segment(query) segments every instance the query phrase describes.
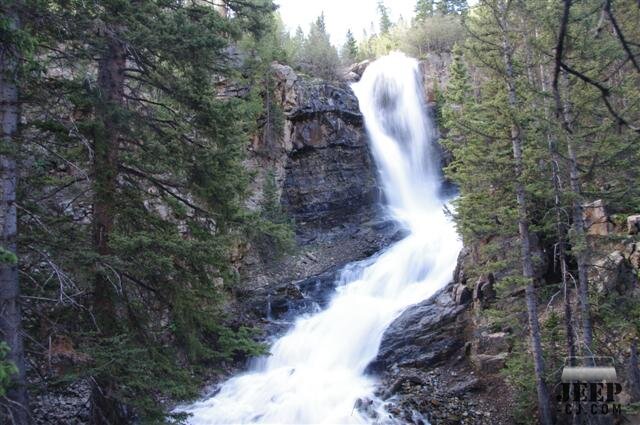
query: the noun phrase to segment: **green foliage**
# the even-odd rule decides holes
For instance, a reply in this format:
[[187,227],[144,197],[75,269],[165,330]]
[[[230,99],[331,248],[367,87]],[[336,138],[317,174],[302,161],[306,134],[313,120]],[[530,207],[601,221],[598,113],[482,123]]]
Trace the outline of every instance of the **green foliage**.
[[[301,51],[296,55],[298,59],[293,62],[297,68],[315,77],[319,77],[328,80],[334,80],[338,78],[339,57],[336,48],[331,44],[329,35],[326,29],[324,13],[311,24],[308,35],[302,44]],[[298,37],[298,32],[295,36]]]
[[0,263],[4,264],[15,265],[17,264],[18,260],[16,255],[12,252],[0,246]]
[[435,11],[435,0],[417,0],[414,10],[415,12],[415,19],[418,21],[423,21],[428,18],[433,16]]
[[468,8],[467,0],[440,0],[436,2],[435,9],[436,13],[441,15],[456,14],[462,14],[466,12]]
[[[20,183],[19,202],[27,213],[20,215],[22,272],[32,284],[25,287],[26,295],[62,301],[45,308],[47,314],[26,324],[32,335],[69,334],[92,359],[91,367],[76,371],[78,375],[113,383],[119,401],[131,406],[144,422],[158,422],[162,416],[159,398],[185,399],[196,395],[199,367],[213,368],[264,352],[251,329],[239,328],[224,307],[228,297],[227,289],[237,274],[230,261],[231,249],[257,232],[277,239],[290,231],[289,223],[269,221],[273,216],[250,213],[245,207],[250,176],[243,163],[248,142],[260,129],[280,138],[284,116],[275,102],[266,102],[273,89],[269,73],[272,60],[286,60],[288,36],[270,1],[229,2],[230,14],[220,14],[206,3],[170,3],[148,0],[136,3],[64,1],[39,4],[33,12],[42,18],[36,32],[43,41],[37,55],[44,68],[63,70],[46,76],[33,72],[22,81],[28,120],[23,137],[29,172]],[[96,71],[112,33],[126,46],[125,102],[108,102],[99,87]],[[105,171],[95,169],[95,156],[108,149],[103,136],[109,124],[119,137],[115,171],[115,191],[103,197]],[[92,206],[100,196],[108,201],[113,220],[108,236],[108,252],[98,253],[94,239]],[[97,301],[113,305],[111,320],[94,322],[94,281],[108,282],[108,296]],[[65,46],[63,56],[46,46]]]
[[392,23],[389,14],[388,10],[383,1],[379,0],[377,5],[377,9],[379,14],[379,25],[381,34],[388,34],[392,26]]
[[[443,139],[442,143],[452,154],[453,160],[445,170],[447,177],[458,185],[461,194],[455,202],[455,222],[466,244],[473,247],[476,266],[472,273],[480,274],[491,271],[500,277],[495,285],[499,298],[524,282],[520,276],[518,230],[512,138],[523,143],[523,164],[520,180],[525,190],[527,222],[536,244],[548,252],[557,252],[557,224],[562,229],[573,228],[572,203],[603,199],[613,213],[628,214],[637,206],[640,149],[636,132],[612,117],[612,107],[637,126],[640,119],[638,96],[638,71],[627,64],[628,58],[614,30],[602,23],[598,1],[572,3],[563,61],[576,72],[558,75],[562,114],[558,111],[552,87],[555,68],[554,58],[562,6],[541,1],[515,2],[492,0],[480,3],[464,16],[464,25],[472,35],[454,44],[448,82],[440,108]],[[630,296],[591,294],[592,314],[599,352],[611,350],[611,339],[618,342],[637,337],[638,307]],[[513,419],[535,421],[535,376],[524,332],[514,331],[515,343],[504,374],[516,391],[518,409]],[[539,312],[542,323],[542,339],[549,382],[557,382],[556,372],[562,364],[562,354],[567,352],[564,319],[557,311]],[[576,277],[575,258],[580,254],[593,254],[594,245],[579,232],[562,230],[560,236],[570,244],[567,251],[571,275]],[[614,12],[627,39],[640,40],[640,33],[631,21],[640,17],[640,13],[632,2],[620,2]],[[541,301],[546,304],[559,287],[545,281],[546,286],[540,285]],[[568,141],[576,152],[578,174],[571,177]],[[418,2],[425,11],[417,21],[426,22],[438,16],[430,17],[427,2]],[[598,88],[584,82],[585,78],[606,87],[608,107]],[[505,66],[505,45],[510,46],[511,70]],[[554,189],[552,178],[555,169],[559,186]],[[513,83],[513,92],[508,91],[507,82]],[[524,314],[525,306],[519,303],[518,310]]]
[[532,359],[521,339],[515,342],[514,350],[509,356],[506,362],[506,367],[501,371],[507,381],[514,389],[513,393],[515,400],[514,410],[511,414],[511,418],[515,424],[530,425],[537,423],[536,418],[536,397],[535,377]]
[[5,396],[8,388],[11,382],[11,377],[18,371],[14,364],[6,360],[6,356],[7,356],[10,350],[9,346],[3,341],[0,341],[0,396]]
[[344,64],[349,65],[356,61],[358,54],[358,48],[357,43],[350,29],[349,29],[346,34],[345,42],[340,52],[340,58]]
[[283,253],[290,252],[295,245],[294,240],[293,224],[282,207],[280,202],[280,198],[276,181],[276,176],[274,170],[268,170],[265,176],[262,191],[263,195],[260,212],[260,217],[257,219],[255,227],[251,234],[251,238],[258,248],[262,256],[266,258],[273,258],[278,256]]
[[389,22],[389,27],[377,34],[364,35],[358,46],[358,60],[371,59],[385,55],[394,50],[399,50],[419,59],[425,59],[431,54],[437,54],[450,53],[456,43],[461,42],[466,37],[459,17],[451,15],[427,15],[412,20],[411,25],[401,21],[394,25]]

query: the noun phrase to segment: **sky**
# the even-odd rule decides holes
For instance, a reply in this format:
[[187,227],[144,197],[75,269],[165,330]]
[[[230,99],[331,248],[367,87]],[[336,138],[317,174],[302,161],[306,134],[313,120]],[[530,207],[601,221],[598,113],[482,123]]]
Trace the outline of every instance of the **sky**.
[[[274,0],[279,6],[279,12],[286,27],[293,34],[299,24],[307,34],[310,22],[312,22],[324,11],[326,27],[331,37],[332,43],[338,47],[343,44],[347,30],[351,29],[356,39],[361,39],[365,28],[369,34],[372,22],[377,32],[378,23],[377,0]],[[387,0],[385,3],[390,13],[391,18],[395,23],[401,14],[407,20],[412,16],[416,0]]]

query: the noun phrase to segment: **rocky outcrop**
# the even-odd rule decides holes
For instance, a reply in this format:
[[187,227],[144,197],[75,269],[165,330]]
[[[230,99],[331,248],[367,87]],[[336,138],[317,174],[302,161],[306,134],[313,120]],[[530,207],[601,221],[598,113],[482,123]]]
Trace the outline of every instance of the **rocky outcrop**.
[[589,235],[598,236],[604,236],[608,235],[612,232],[614,227],[608,214],[604,203],[601,199],[596,201],[583,205],[583,215],[585,226]]
[[[257,172],[270,169],[275,171],[283,205],[294,220],[299,233],[310,227],[327,229],[342,223],[357,223],[372,218],[378,195],[375,167],[370,156],[357,99],[346,82],[329,82],[297,75],[289,66],[273,64],[272,68],[275,81],[274,102],[282,111],[284,118],[281,135],[269,136],[261,135],[253,141],[248,165]],[[258,175],[254,189],[253,203],[260,199],[263,175]]]
[[397,318],[384,333],[377,356],[367,368],[372,372],[379,372],[399,367],[430,368],[447,359],[455,352],[464,346],[464,332],[466,317],[462,314],[466,309],[465,305],[457,304],[454,299],[452,291],[454,286],[450,285],[429,299],[410,307]]
[[246,289],[260,292],[259,296],[274,295],[273,290],[287,282],[294,282],[322,274],[342,264],[368,257],[392,241],[397,230],[393,224],[378,218],[380,194],[374,164],[370,154],[357,99],[346,82],[329,82],[298,75],[291,67],[275,63],[271,65],[275,88],[268,99],[282,114],[283,120],[280,134],[263,131],[253,140],[246,164],[255,174],[249,208],[260,208],[267,177],[275,176],[277,190],[281,205],[294,223],[297,244],[296,253],[279,260],[261,258],[261,254],[250,246],[238,247],[234,256],[234,262]]
[[640,233],[640,214],[636,215],[632,215],[627,218],[627,231],[629,235],[633,235],[638,234]]
[[640,255],[636,243],[631,243],[626,245],[624,250],[617,250],[594,262],[590,270],[589,279],[600,293],[606,294],[615,291],[621,294],[627,293],[638,286],[638,272],[640,260]]
[[467,287],[467,275],[464,267],[471,262],[471,253],[466,249],[461,252],[452,282],[428,299],[406,309],[389,327],[384,333],[377,356],[367,368],[368,372],[377,375],[380,380],[378,395],[383,400],[385,409],[394,420],[409,424],[421,424],[427,421],[434,424],[510,424],[508,413],[511,401],[509,397],[495,397],[501,392],[508,393],[507,387],[499,373],[504,366],[510,349],[508,332],[481,331],[475,319],[475,311],[495,297],[492,275],[481,277],[473,291]]
[[[347,82],[330,82],[299,75],[289,66],[273,63],[272,67],[273,91],[268,94],[273,110],[280,110],[282,117],[281,133],[261,131],[252,142],[246,164],[255,174],[249,208],[260,209],[267,178],[274,176],[280,203],[293,224],[297,245],[294,251],[281,258],[267,258],[249,244],[237,247],[233,254],[233,261],[242,283],[234,289],[237,302],[235,316],[246,318],[246,322],[257,325],[270,334],[282,331],[297,315],[322,308],[333,290],[338,272],[343,265],[371,256],[402,235],[397,225],[381,218],[379,211],[380,192],[357,99]],[[361,74],[366,66],[364,62],[356,71]]]

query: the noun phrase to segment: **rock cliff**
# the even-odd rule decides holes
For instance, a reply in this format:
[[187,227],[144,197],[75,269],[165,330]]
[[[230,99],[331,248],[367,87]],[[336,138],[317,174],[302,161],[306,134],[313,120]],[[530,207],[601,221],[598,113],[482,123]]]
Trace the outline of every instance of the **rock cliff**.
[[297,245],[293,253],[280,258],[265,258],[250,246],[238,247],[235,260],[242,282],[236,293],[241,309],[248,315],[259,320],[291,318],[303,311],[323,304],[323,300],[332,289],[338,270],[347,263],[368,257],[381,249],[400,234],[395,225],[382,219],[380,207],[381,196],[375,167],[368,148],[367,138],[357,100],[347,82],[329,82],[300,75],[288,66],[275,63],[271,66],[274,86],[272,103],[281,110],[283,118],[282,131],[277,134],[261,132],[252,142],[246,165],[254,171],[253,195],[249,201],[250,208],[259,208],[267,177],[274,174],[281,205],[293,222]]

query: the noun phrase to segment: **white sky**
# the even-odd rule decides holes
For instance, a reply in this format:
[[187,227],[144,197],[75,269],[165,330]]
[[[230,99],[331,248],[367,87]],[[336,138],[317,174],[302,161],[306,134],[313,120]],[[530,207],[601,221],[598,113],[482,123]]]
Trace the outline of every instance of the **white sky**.
[[[379,18],[377,10],[377,0],[274,0],[279,6],[279,12],[286,27],[293,34],[299,24],[307,34],[309,28],[309,24],[314,20],[324,11],[326,27],[331,37],[333,44],[339,47],[343,44],[346,32],[350,28],[357,39],[361,39],[365,28],[369,34],[372,21],[377,32]],[[400,15],[407,21],[413,16],[416,0],[386,0],[385,2],[393,22],[397,21]]]

